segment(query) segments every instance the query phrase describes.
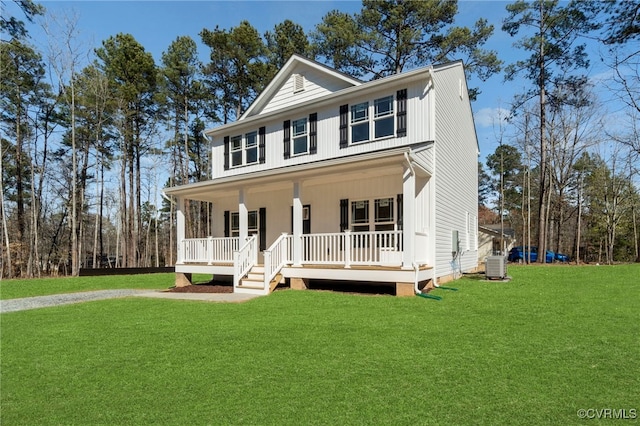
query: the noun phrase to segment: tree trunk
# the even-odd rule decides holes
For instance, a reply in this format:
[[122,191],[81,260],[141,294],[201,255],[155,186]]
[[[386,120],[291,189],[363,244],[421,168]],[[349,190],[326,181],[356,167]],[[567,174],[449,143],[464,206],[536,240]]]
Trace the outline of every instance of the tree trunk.
[[547,187],[547,156],[545,119],[546,105],[545,70],[544,53],[544,38],[542,34],[542,28],[544,28],[544,5],[542,1],[539,1],[540,12],[541,27],[540,36],[540,54],[539,58],[540,72],[539,88],[540,126],[540,187],[538,211],[539,215],[538,220],[538,263],[545,263],[546,243],[546,225],[547,223],[545,211],[545,202]]
[[[0,140],[0,213],[2,220],[2,225],[4,244],[6,255],[7,275],[5,276],[9,279],[13,277],[12,262],[9,235],[8,231],[4,195],[4,188],[2,158],[3,155],[2,150],[2,144]],[[0,279],[5,275],[4,267],[0,272]],[[4,253],[1,253],[0,262],[4,259]]]

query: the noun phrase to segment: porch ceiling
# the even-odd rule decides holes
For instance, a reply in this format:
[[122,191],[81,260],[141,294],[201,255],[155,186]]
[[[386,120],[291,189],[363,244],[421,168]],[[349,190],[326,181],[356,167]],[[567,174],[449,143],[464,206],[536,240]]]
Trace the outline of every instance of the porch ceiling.
[[164,190],[165,194],[193,200],[212,202],[222,197],[237,196],[239,190],[244,189],[250,193],[269,191],[292,188],[294,182],[299,181],[307,185],[326,184],[342,182],[358,179],[365,179],[375,176],[381,176],[402,173],[405,153],[411,151],[411,147],[405,146],[396,149],[357,155],[269,170],[221,178],[213,180],[169,188]]

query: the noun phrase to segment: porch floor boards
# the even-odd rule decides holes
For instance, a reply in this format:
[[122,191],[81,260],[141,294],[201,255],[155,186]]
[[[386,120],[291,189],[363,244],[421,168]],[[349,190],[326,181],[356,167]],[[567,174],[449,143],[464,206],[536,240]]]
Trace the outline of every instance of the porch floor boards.
[[[345,268],[344,265],[311,264],[304,264],[299,268],[308,269],[340,269],[363,270],[369,270],[392,271],[404,271],[401,266],[392,266],[370,265],[351,265],[350,268]],[[429,265],[420,265],[419,270],[429,270],[434,268]],[[289,265],[288,268],[298,268],[293,266]]]
[[[292,268],[321,269],[340,269],[363,270],[380,270],[389,271],[404,270],[399,266],[391,266],[369,265],[351,265],[350,268],[345,268],[344,265],[311,264],[304,264],[298,268],[291,265],[285,267]],[[201,262],[186,262],[181,265],[213,266],[220,266],[233,267],[233,263],[215,263],[211,265]],[[433,267],[429,265],[420,265],[419,269],[420,271],[433,269]],[[263,266],[263,264],[257,264],[254,266]]]

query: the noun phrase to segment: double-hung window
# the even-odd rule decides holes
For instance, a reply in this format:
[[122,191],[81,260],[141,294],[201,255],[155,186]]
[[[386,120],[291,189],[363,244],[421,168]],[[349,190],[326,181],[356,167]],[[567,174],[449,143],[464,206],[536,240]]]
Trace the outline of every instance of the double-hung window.
[[245,150],[246,164],[250,164],[258,162],[258,139],[257,133],[258,132],[255,131],[245,134]]
[[372,102],[365,102],[355,104],[350,107],[351,111],[350,121],[351,127],[351,143],[355,143],[367,141],[373,139],[380,139],[394,134],[394,97],[392,95],[377,99]]
[[351,221],[352,225],[351,230],[355,232],[365,232],[369,231],[369,200],[361,200],[359,201],[353,201],[351,204]]
[[307,118],[301,118],[303,119],[296,120],[292,122],[293,150],[293,155],[305,154],[308,153],[308,133]]
[[357,104],[351,106],[351,142],[354,143],[370,140],[369,117],[369,102],[364,102]]
[[241,166],[243,163],[243,156],[242,135],[232,136],[231,139],[230,151],[231,161],[231,167]]
[[374,203],[375,209],[375,231],[385,231],[394,230],[395,225],[394,216],[394,198],[383,198],[381,199],[376,199]]
[[[259,229],[258,214],[258,210],[248,211],[248,236],[258,234]],[[239,212],[232,212],[230,216],[230,228],[232,237],[238,237],[239,235],[240,224],[239,223]]]
[[[372,229],[376,231],[390,231],[394,230],[396,225],[395,216],[395,208],[394,199],[390,197],[388,198],[382,198],[371,200],[360,200],[351,202],[351,230],[354,232],[367,232]],[[370,205],[373,205],[373,218],[370,214]]]
[[392,135],[394,134],[394,101],[393,96],[388,96],[383,98],[377,99],[374,102],[374,136],[376,139]]
[[225,151],[226,153],[228,148],[229,161],[224,165],[228,164],[232,167],[237,167],[257,163],[259,162],[258,153],[258,132],[252,131],[243,135],[245,136],[239,135],[233,136],[225,140]]

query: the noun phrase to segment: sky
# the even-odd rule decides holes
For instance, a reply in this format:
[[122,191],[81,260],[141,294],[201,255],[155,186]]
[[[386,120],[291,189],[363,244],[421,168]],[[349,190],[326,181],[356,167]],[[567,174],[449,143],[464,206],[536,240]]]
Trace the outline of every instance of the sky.
[[[201,60],[208,61],[209,48],[202,44],[199,34],[203,28],[213,29],[217,26],[226,29],[237,26],[242,20],[247,20],[262,34],[287,18],[299,24],[309,33],[326,13],[334,9],[350,13],[358,12],[361,8],[361,1],[335,1],[331,0],[313,1],[278,1],[272,0],[248,1],[58,1],[38,0],[50,13],[59,17],[76,15],[79,27],[79,36],[77,42],[92,49],[101,45],[102,41],[119,33],[130,33],[153,56],[158,65],[162,54],[178,36],[189,36],[197,43]],[[502,73],[484,82],[474,78],[469,81],[469,87],[480,87],[481,93],[472,105],[482,160],[498,146],[494,125],[497,118],[507,110],[514,94],[523,92],[529,83],[523,79],[504,83]],[[502,21],[508,15],[504,7],[511,2],[492,0],[460,0],[458,4],[459,12],[456,18],[456,25],[471,26],[479,18],[484,18],[495,26],[494,34],[484,48],[497,51],[499,58],[508,64],[525,57],[526,53],[513,47],[513,43],[517,40],[501,30]],[[47,43],[46,37],[38,25],[30,24],[28,28],[34,44],[44,49]],[[587,72],[594,78],[607,71],[595,55],[591,60],[593,67]],[[7,12],[21,18],[21,13],[14,11],[12,2],[6,2]],[[598,46],[590,43],[588,51],[597,53]]]

